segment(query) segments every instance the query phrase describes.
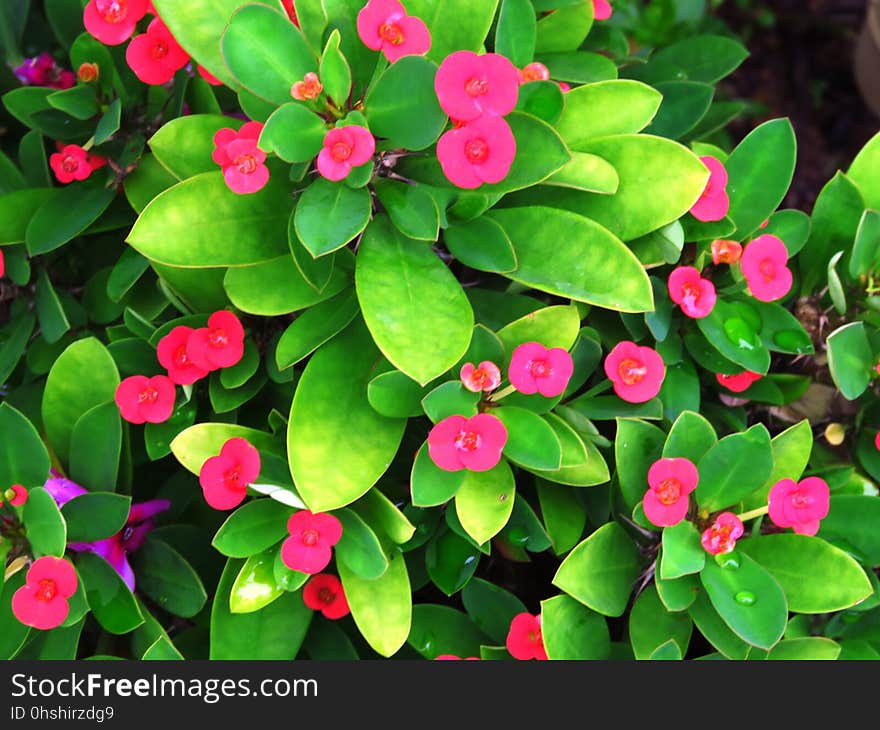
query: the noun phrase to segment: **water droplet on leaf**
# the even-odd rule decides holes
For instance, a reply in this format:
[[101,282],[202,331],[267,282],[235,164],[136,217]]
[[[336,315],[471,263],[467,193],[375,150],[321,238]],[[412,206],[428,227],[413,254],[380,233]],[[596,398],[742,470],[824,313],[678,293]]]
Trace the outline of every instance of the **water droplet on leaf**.
[[791,351],[800,354],[805,352],[809,349],[808,345],[808,341],[804,334],[795,330],[782,330],[774,334],[773,341],[777,346],[787,351]]
[[736,347],[746,350],[753,350],[758,345],[756,334],[742,318],[734,317],[724,321],[724,327],[725,333],[728,338]]
[[730,553],[719,554],[715,556],[715,560],[718,565],[723,568],[726,569],[734,570],[739,568],[741,563],[739,554],[734,551],[728,552]]
[[742,605],[746,606],[750,606],[754,605],[757,601],[755,594],[749,591],[739,591],[734,597],[736,602]]

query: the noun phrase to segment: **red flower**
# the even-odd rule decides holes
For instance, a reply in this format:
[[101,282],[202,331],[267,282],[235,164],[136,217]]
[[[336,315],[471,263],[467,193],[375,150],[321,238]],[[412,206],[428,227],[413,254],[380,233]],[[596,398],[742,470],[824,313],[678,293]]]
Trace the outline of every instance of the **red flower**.
[[716,379],[719,384],[731,391],[737,393],[742,392],[749,388],[753,383],[761,379],[763,376],[757,373],[750,371],[744,371],[734,375],[716,374]]
[[233,313],[227,310],[220,310],[210,315],[207,327],[194,330],[188,337],[186,345],[186,355],[194,366],[209,372],[234,365],[242,359],[244,348],[244,331],[240,321]]
[[451,118],[463,122],[474,120],[484,115],[503,116],[512,111],[517,104],[519,89],[519,71],[504,55],[492,53],[479,55],[470,51],[457,51],[446,57],[441,64],[435,76],[435,91],[441,107]]
[[237,140],[247,139],[256,142],[258,141],[264,126],[262,122],[252,121],[246,123],[237,131],[232,128],[226,127],[222,128],[215,133],[213,140],[215,147],[212,153],[212,160],[223,168],[234,164],[233,160],[227,152],[227,148],[229,144]]
[[728,264],[734,264],[740,259],[743,249],[741,244],[735,241],[722,239],[717,239],[711,242],[711,252],[713,263],[716,265],[723,263]]
[[16,591],[12,598],[12,610],[16,618],[22,623],[37,629],[46,630],[55,628],[65,621],[69,612],[68,599],[77,591],[78,579],[75,570],[69,562],[61,558],[46,556],[38,559],[30,567],[26,576],[26,583]]
[[338,181],[347,177],[353,167],[359,166],[369,162],[375,151],[375,139],[368,129],[359,125],[350,125],[343,127],[333,128],[326,133],[323,143],[323,147],[317,156],[317,169],[322,176],[332,181]]
[[729,198],[725,188],[728,181],[727,173],[722,163],[714,157],[704,156],[699,158],[710,171],[710,176],[705,188],[700,197],[690,210],[691,214],[701,222],[723,220],[729,209]]
[[458,471],[465,469],[476,471],[487,471],[496,466],[500,460],[502,451],[507,441],[508,435],[507,429],[497,417],[487,413],[481,413],[468,419],[460,415],[449,416],[435,425],[429,433],[427,440],[430,458],[440,468],[447,471]]
[[689,507],[689,495],[697,486],[699,479],[697,467],[687,458],[661,458],[653,463],[648,472],[649,487],[643,499],[643,508],[646,516],[654,524],[660,526],[673,526],[685,518]]
[[[434,657],[434,660],[462,660],[462,658],[456,655],[450,654],[441,654]],[[480,660],[480,657],[471,657],[463,658],[466,660]]]
[[604,369],[607,377],[612,380],[615,393],[622,399],[632,403],[646,402],[658,394],[665,377],[665,365],[659,354],[650,347],[640,346],[630,341],[622,341],[615,346],[607,356],[604,363]]
[[5,275],[5,258],[1,247],[0,249],[0,279]]
[[308,608],[317,611],[321,611],[325,618],[335,620],[350,614],[350,609],[341,582],[337,576],[331,574],[319,573],[310,578],[303,588],[303,601]]
[[506,646],[508,651],[514,658],[522,660],[534,659],[547,661],[548,657],[544,646],[541,629],[541,617],[524,612],[516,615],[512,620],[506,640]]
[[607,0],[592,0],[594,17],[595,20],[605,20],[611,17],[613,11],[610,2]]
[[176,395],[175,384],[166,375],[158,375],[151,377],[136,375],[125,378],[119,385],[115,393],[115,401],[120,410],[122,418],[133,424],[152,423],[160,423],[169,419],[173,411]]
[[94,170],[88,159],[88,154],[81,146],[70,144],[62,147],[60,151],[50,155],[49,160],[50,166],[59,182],[66,184],[75,180],[86,180]]
[[548,349],[536,342],[528,342],[520,345],[513,351],[508,373],[510,383],[520,392],[526,394],[539,393],[546,397],[554,397],[563,393],[573,373],[574,366],[572,356],[562,348],[554,348]]
[[880,450],[880,432],[878,432],[875,436],[875,441],[874,439],[875,447],[879,452]]
[[197,65],[197,73],[208,83],[213,86],[219,86],[223,85],[223,82],[215,76],[209,72],[206,68],[201,65]]
[[549,80],[550,76],[549,69],[543,64],[539,62],[533,62],[528,64],[520,71],[518,71],[519,80],[521,84],[543,80]]
[[470,362],[464,364],[460,371],[460,378],[463,385],[466,389],[472,392],[490,392],[498,387],[501,381],[501,374],[498,366],[490,361],[482,361],[477,368]]
[[508,124],[501,117],[485,116],[453,128],[442,135],[437,144],[437,156],[446,177],[456,186],[466,189],[474,189],[485,183],[498,183],[506,177],[516,156],[516,140]]
[[291,88],[291,96],[296,100],[304,101],[317,99],[323,91],[323,84],[321,83],[317,74],[313,72],[305,73],[304,79],[293,84]]
[[200,368],[191,361],[187,354],[187,343],[194,329],[184,326],[176,326],[159,341],[157,348],[157,357],[159,362],[168,372],[168,376],[173,383],[180,385],[192,384],[209,374],[207,370]]
[[332,556],[332,546],[336,545],[342,536],[342,525],[336,517],[327,513],[313,513],[308,510],[302,510],[293,514],[288,520],[287,527],[290,536],[283,542],[281,552],[282,561],[289,569],[311,574],[320,573],[328,564]]
[[793,274],[787,266],[788,253],[784,242],[773,234],[762,234],[754,239],[746,246],[741,258],[741,268],[751,294],[760,301],[769,302],[782,298],[790,291],[793,281]]
[[189,56],[178,43],[162,20],[157,17],[149,25],[145,33],[134,37],[126,50],[126,61],[139,79],[146,84],[161,85],[171,80],[176,72],[188,63]]
[[716,302],[716,293],[713,283],[708,279],[702,278],[699,271],[695,267],[687,266],[679,266],[670,273],[668,280],[668,288],[670,297],[674,303],[678,304],[685,315],[692,318],[703,318],[710,314]]
[[214,136],[215,149],[212,154],[212,159],[221,166],[227,186],[236,194],[246,194],[258,191],[266,185],[270,176],[269,170],[265,165],[266,153],[258,148],[257,144],[264,125],[259,122],[248,122],[237,132],[231,128],[221,128]]
[[829,513],[829,487],[826,481],[818,477],[808,477],[798,482],[788,478],[775,482],[768,495],[769,518],[779,527],[790,528],[797,534],[814,535],[818,532],[820,521]]
[[146,15],[148,7],[148,0],[90,0],[83,10],[83,20],[85,28],[94,37],[106,45],[118,45],[130,38],[134,31],[137,23]]
[[427,27],[420,18],[406,14],[404,6],[396,0],[371,0],[358,12],[357,23],[358,35],[363,43],[372,50],[381,51],[391,63],[406,55],[424,55],[431,47],[431,37]]
[[[10,505],[15,506],[20,506],[26,503],[28,499],[28,491],[23,485],[17,484],[13,484],[4,494],[5,499],[9,501]],[[4,503],[0,500],[0,507]]]
[[742,536],[744,529],[743,524],[737,516],[730,512],[723,512],[717,516],[714,523],[701,534],[701,543],[705,550],[714,555],[729,553],[735,548],[736,540]]
[[240,504],[246,496],[246,487],[255,481],[261,471],[261,462],[258,450],[242,437],[235,437],[227,440],[223,445],[219,455],[208,458],[200,468],[199,479],[206,502],[212,507],[218,510],[232,509]]

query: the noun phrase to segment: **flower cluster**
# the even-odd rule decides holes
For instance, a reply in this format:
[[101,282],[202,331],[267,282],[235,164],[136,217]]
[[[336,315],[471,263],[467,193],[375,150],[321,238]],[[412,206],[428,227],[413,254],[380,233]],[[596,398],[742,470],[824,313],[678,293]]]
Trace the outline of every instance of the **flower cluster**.
[[73,87],[77,81],[73,72],[58,65],[50,53],[44,52],[35,57],[25,59],[22,64],[14,69],[15,76],[25,85],[43,86],[63,90]]
[[183,326],[176,326],[158,342],[157,349],[157,358],[168,374],[149,377],[140,375],[129,376],[122,381],[116,391],[115,400],[124,419],[134,424],[165,422],[173,412],[176,395],[175,385],[190,385],[215,370],[232,366],[240,361],[244,350],[244,330],[239,319],[229,310],[218,310],[210,316],[206,327],[195,329]]
[[387,60],[392,63],[407,55],[423,55],[429,51],[431,46],[431,36],[424,22],[418,17],[407,15],[404,6],[396,0],[369,0],[357,15],[357,30],[362,43],[372,50],[381,51]]

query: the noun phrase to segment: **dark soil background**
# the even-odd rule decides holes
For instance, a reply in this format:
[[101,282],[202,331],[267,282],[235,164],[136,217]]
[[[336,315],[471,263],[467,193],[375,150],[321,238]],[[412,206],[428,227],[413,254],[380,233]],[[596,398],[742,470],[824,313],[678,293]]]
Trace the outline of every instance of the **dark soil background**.
[[782,206],[810,212],[821,188],[840,169],[845,171],[859,150],[880,128],[880,120],[863,101],[856,83],[853,64],[856,42],[866,14],[867,0],[775,0],[766,2],[727,0],[715,11],[750,50],[750,57],[719,86],[728,96],[755,102],[761,106],[752,114],[735,121],[728,130],[736,142],[763,120],[784,116],[791,118],[798,141],[798,161],[792,186]]

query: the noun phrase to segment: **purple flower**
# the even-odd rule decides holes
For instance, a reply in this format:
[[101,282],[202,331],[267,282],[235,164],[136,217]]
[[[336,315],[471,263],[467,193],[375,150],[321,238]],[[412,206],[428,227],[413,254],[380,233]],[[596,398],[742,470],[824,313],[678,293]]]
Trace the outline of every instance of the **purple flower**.
[[[99,541],[83,543],[68,543],[68,549],[78,552],[92,552],[101,556],[112,566],[124,581],[132,592],[135,588],[135,576],[126,556],[141,547],[150,531],[156,526],[152,518],[171,507],[169,500],[159,499],[131,505],[128,518],[122,530],[110,537]],[[43,485],[60,507],[75,497],[88,493],[88,491],[74,482],[61,476],[56,470],[51,469],[51,478]]]
[[26,58],[22,64],[13,71],[22,84],[27,85],[46,86],[58,89],[65,89],[73,87],[77,81],[75,75],[72,71],[61,68],[49,52],[44,52],[34,58]]

